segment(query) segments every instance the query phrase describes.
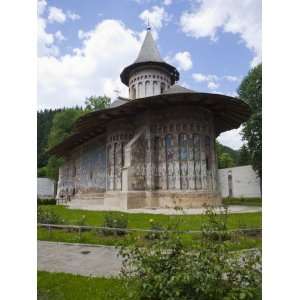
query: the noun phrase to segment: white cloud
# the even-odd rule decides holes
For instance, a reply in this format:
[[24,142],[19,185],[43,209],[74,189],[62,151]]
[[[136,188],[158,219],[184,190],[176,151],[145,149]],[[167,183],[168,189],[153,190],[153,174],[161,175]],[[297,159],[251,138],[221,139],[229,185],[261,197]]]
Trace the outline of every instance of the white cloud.
[[198,5],[193,7],[191,11],[183,13],[180,20],[181,28],[186,34],[195,38],[209,37],[211,40],[216,41],[218,32],[222,30],[229,33],[238,34],[247,47],[254,53],[254,57],[251,63],[251,67],[261,62],[261,0],[246,0],[242,1],[230,0],[198,0]]
[[243,139],[242,141],[241,131],[242,127],[239,127],[241,128],[231,130],[223,133],[221,134],[220,135],[217,139],[221,144],[228,146],[236,150],[238,150],[244,143]]
[[58,31],[55,33],[55,37],[58,41],[62,41],[66,39],[62,33],[60,32],[62,31]]
[[54,22],[63,23],[65,22],[67,18],[62,9],[55,7],[49,7],[49,13],[48,18],[49,22],[53,23]]
[[48,3],[44,0],[39,0],[37,5],[38,11],[38,16],[40,16],[44,14],[47,4]]
[[80,19],[80,15],[77,14],[70,11],[67,11],[67,17],[72,20],[75,21],[75,20],[79,20]]
[[155,31],[159,31],[165,23],[167,23],[170,19],[170,17],[163,7],[153,6],[151,10],[145,9],[139,16],[139,17],[147,26],[149,21],[151,28]]
[[173,63],[177,66],[179,70],[181,70],[186,71],[191,69],[193,64],[192,62],[192,58],[190,52],[186,51],[182,51],[184,52],[178,52],[172,57],[167,56],[165,59],[168,62],[172,64]]
[[198,82],[204,82],[215,81],[219,80],[219,77],[216,75],[205,75],[201,73],[195,73],[193,74],[192,75],[193,79]]
[[38,54],[39,56],[46,55],[54,55],[54,56],[59,54],[59,50],[57,46],[54,43],[56,38],[55,35],[46,31],[47,23],[47,21],[44,16],[46,10],[47,2],[43,0],[39,0],[41,1],[38,1],[38,26],[37,30],[38,48]]
[[[91,32],[81,32],[82,40],[82,45],[78,48],[73,49],[72,53],[59,57],[59,58],[52,55],[38,58],[38,96],[39,108],[43,108],[82,105],[85,98],[91,95],[107,95],[111,97],[115,96],[114,90],[117,89],[121,91],[121,95],[128,96],[128,88],[120,82],[120,73],[123,68],[134,61],[141,46],[141,41],[138,34],[127,28],[120,21],[112,20],[104,20],[98,24]],[[122,47],[116,47],[116,45],[122,45]]]
[[209,89],[213,90],[218,88],[219,86],[219,84],[215,82],[211,81],[210,83],[209,81],[207,85]]
[[182,52],[177,52],[174,58],[176,62],[177,61],[179,65],[179,68],[185,71],[186,71],[192,68],[192,60],[190,52],[186,51]]
[[172,0],[164,0],[163,3],[163,4],[167,6],[172,4]]
[[231,82],[239,82],[240,80],[240,78],[236,76],[229,75],[225,75],[227,76],[224,76],[224,79]]

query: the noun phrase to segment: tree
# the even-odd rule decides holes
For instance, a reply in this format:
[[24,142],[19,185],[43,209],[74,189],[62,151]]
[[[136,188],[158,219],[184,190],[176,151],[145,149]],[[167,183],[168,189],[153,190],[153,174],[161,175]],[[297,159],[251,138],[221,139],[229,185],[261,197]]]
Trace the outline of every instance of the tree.
[[[60,143],[71,134],[72,128],[74,123],[79,117],[83,115],[83,110],[77,107],[75,108],[64,109],[63,111],[59,112],[54,116],[52,125],[48,139],[48,149],[49,149]],[[46,171],[47,177],[51,178],[57,181],[58,179],[59,167],[63,164],[64,160],[60,158],[53,155],[48,160]]]
[[89,112],[92,111],[104,109],[110,106],[111,100],[109,97],[105,96],[92,96],[88,98],[86,98],[85,103],[85,110]]
[[82,116],[84,112],[81,108],[68,108],[58,113],[54,116],[52,125],[48,139],[48,147],[49,149],[53,147],[63,141],[66,137],[70,135],[74,122],[81,116]]
[[235,150],[223,145],[217,141],[216,142],[216,148],[218,163],[218,168],[224,168],[236,166],[238,161],[238,151]]
[[54,117],[56,113],[61,111],[61,109],[56,110],[46,109],[45,110],[37,112],[37,168],[41,168],[47,165],[49,157],[49,156],[46,151],[48,142],[48,137],[52,126],[52,122]]
[[219,158],[219,168],[227,168],[235,166],[233,158],[231,157],[229,153],[222,153]]
[[238,90],[238,93],[241,99],[247,103],[250,106],[252,113],[248,121],[244,124],[242,132],[243,138],[247,143],[248,147],[251,157],[252,166],[261,179],[262,177],[262,66],[261,64],[250,70],[247,76],[243,80]]
[[246,145],[244,145],[240,148],[239,153],[238,165],[241,166],[250,165],[251,163],[251,157],[248,149]]

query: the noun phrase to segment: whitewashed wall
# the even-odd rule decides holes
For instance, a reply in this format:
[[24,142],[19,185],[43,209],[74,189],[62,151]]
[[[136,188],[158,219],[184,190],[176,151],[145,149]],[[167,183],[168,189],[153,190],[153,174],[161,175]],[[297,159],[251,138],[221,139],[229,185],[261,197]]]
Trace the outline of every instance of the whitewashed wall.
[[231,171],[232,177],[232,187],[233,197],[261,197],[260,186],[260,181],[252,167],[251,165],[247,166],[235,167],[231,168],[219,169],[218,172],[219,189],[222,197],[229,197],[229,190],[228,175]]
[[40,198],[53,198],[55,197],[54,192],[55,190],[54,185],[54,181],[48,178],[37,178],[37,196]]

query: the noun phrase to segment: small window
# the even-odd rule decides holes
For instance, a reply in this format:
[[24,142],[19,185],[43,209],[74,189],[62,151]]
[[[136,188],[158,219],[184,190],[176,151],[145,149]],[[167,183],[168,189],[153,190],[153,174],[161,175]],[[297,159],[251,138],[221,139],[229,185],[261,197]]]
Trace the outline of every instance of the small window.
[[161,83],[160,88],[161,95],[165,90],[165,83]]

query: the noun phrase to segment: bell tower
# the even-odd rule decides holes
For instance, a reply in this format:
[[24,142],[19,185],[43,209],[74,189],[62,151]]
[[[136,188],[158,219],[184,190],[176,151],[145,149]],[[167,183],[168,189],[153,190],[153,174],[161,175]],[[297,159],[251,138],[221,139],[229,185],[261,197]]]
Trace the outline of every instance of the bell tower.
[[148,97],[164,93],[164,91],[168,90],[175,82],[179,80],[179,72],[175,67],[165,62],[161,57],[153,38],[149,24],[148,26],[146,35],[140,51],[136,60],[130,65],[124,68],[120,75],[122,82],[129,87],[129,99],[135,99]]

